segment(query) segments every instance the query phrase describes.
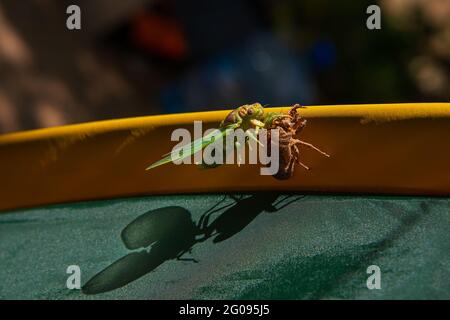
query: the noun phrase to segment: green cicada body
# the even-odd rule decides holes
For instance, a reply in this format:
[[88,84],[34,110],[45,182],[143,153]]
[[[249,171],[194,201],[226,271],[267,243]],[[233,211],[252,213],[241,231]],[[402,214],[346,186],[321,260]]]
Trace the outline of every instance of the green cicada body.
[[[231,132],[236,129],[242,129],[245,133],[249,129],[255,129],[256,134],[248,132],[248,138],[251,139],[257,140],[257,130],[264,128],[265,124],[264,123],[265,114],[263,106],[259,103],[253,103],[255,104],[244,105],[230,112],[222,122],[217,130],[201,138],[194,141],[188,146],[176,149],[169,153],[164,155],[162,159],[154,163],[146,169],[149,170],[164,164],[180,160],[187,158],[200,151],[212,143],[218,138],[224,138]],[[223,155],[227,154],[226,149],[231,148],[240,148],[243,146],[236,143],[237,144],[232,146],[224,144],[224,150]],[[218,164],[207,165],[203,163],[199,165],[204,168],[214,168],[218,166]]]

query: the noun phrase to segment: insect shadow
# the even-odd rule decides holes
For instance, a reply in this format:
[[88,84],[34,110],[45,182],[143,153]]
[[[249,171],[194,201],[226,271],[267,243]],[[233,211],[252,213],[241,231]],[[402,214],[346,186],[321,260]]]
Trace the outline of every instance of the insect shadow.
[[[82,292],[86,294],[97,294],[110,291],[124,286],[151,272],[166,261],[173,260],[199,262],[193,258],[182,258],[187,252],[191,253],[193,246],[214,237],[213,242],[215,243],[226,240],[241,231],[257,217],[262,212],[275,212],[304,197],[287,195],[282,197],[275,193],[259,193],[248,197],[228,195],[214,205],[203,214],[197,223],[195,223],[190,212],[185,208],[177,206],[169,206],[149,211],[136,218],[121,231],[121,239],[128,250],[146,249],[132,252],[116,261],[94,276],[82,287]],[[232,203],[224,204],[228,198],[233,199]]]

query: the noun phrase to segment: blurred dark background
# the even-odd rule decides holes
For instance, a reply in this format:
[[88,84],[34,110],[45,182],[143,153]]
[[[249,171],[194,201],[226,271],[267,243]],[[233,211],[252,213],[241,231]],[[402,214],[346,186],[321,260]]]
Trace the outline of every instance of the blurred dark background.
[[[270,105],[307,104],[335,104],[450,101],[450,0],[338,0],[263,0],[259,1],[239,0],[116,0],[0,0],[0,133],[88,121],[154,114],[232,108],[248,102],[259,102]],[[80,5],[82,29],[77,32],[66,29],[66,7],[72,4]],[[382,30],[367,30],[367,7],[374,3],[381,7]]]

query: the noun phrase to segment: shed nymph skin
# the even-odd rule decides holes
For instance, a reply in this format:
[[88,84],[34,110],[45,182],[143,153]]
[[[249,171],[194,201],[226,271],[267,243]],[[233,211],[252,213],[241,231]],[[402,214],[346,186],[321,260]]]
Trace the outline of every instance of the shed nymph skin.
[[278,143],[279,151],[279,170],[273,177],[279,180],[285,180],[290,178],[293,176],[296,164],[300,165],[307,170],[311,169],[301,162],[300,153],[300,146],[302,145],[313,149],[325,156],[329,157],[331,156],[311,144],[295,138],[303,130],[306,125],[307,121],[298,114],[297,109],[302,108],[299,104],[295,104],[290,110],[287,115],[281,116],[274,116],[270,120],[266,118],[266,128],[271,129],[278,129],[279,135],[278,142],[270,138],[270,131],[268,131],[270,146],[274,143]]

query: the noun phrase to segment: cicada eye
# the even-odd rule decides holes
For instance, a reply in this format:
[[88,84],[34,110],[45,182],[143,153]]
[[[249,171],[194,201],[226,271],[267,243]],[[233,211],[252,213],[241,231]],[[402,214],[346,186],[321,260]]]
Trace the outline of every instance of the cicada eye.
[[253,108],[249,108],[247,111],[248,116],[249,115],[252,115],[254,113],[254,109]]

